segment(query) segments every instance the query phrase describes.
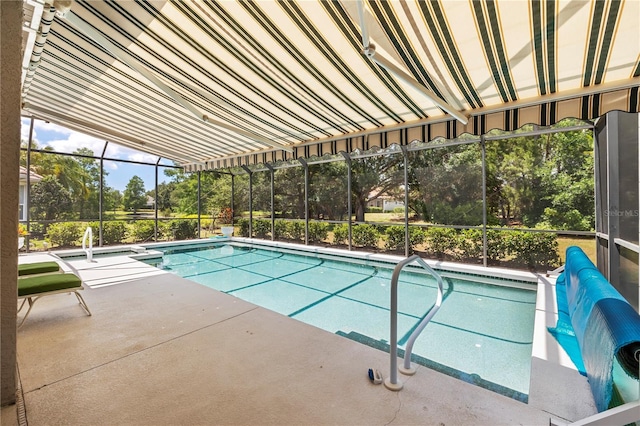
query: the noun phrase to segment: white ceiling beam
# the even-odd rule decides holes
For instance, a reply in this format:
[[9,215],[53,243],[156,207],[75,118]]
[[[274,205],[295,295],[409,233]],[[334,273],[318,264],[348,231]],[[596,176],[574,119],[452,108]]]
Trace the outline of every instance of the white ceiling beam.
[[365,51],[367,57],[394,75],[398,78],[422,93],[424,95],[433,103],[448,113],[458,121],[465,125],[468,123],[468,118],[461,112],[456,109],[448,103],[444,101],[433,92],[427,88],[406,72],[382,56],[380,55],[376,55],[374,45],[370,45]]
[[407,72],[399,67],[389,60],[379,54],[376,54],[375,45],[370,42],[368,29],[363,0],[358,0],[357,3],[362,39],[363,53],[371,60],[395,76],[423,94],[432,102],[464,125],[468,124],[468,118],[460,111],[448,103],[442,100],[439,96],[419,82]]

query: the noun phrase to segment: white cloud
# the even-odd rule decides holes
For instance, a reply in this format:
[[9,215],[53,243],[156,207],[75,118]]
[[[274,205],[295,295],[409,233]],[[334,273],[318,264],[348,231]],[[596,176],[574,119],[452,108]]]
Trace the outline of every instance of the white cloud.
[[135,161],[151,163],[155,164],[157,162],[158,158],[157,156],[145,153],[140,152],[136,152],[132,150],[129,150],[126,148],[123,149],[130,151],[129,158],[130,160]]
[[95,155],[100,156],[105,145],[105,141],[100,139],[89,136],[79,133],[73,132],[65,139],[54,139],[46,141],[38,141],[40,146],[49,146],[58,152],[73,152],[80,148],[87,148],[92,150]]

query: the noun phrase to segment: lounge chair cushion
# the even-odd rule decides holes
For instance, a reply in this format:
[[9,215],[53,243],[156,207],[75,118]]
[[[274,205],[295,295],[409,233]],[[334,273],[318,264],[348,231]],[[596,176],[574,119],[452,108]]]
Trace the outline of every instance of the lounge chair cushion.
[[44,262],[28,263],[18,265],[18,275],[22,276],[47,273],[58,272],[60,269],[58,263],[54,261],[48,261]]
[[79,277],[78,278],[75,274],[67,273],[60,274],[38,275],[21,278],[18,279],[18,297],[24,297],[36,294],[54,291],[81,287],[82,283]]

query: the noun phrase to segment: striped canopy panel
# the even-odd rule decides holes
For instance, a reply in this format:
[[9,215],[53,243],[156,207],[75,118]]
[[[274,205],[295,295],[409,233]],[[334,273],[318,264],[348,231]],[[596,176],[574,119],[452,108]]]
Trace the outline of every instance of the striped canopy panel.
[[[640,1],[591,1],[531,0],[363,1],[360,15],[357,1],[126,1],[73,1],[68,11],[58,3],[45,6],[41,24],[42,36],[36,44],[23,89],[25,113],[123,145],[171,159],[194,170],[273,161],[422,140],[456,137],[466,132],[478,135],[495,128],[513,130],[526,124],[551,125],[564,118],[593,119],[611,110],[638,111],[640,76]],[[409,76],[408,80],[363,54],[363,27],[378,56]],[[464,119],[455,119],[447,110],[459,112]],[[444,102],[449,108],[437,106],[434,99]]]

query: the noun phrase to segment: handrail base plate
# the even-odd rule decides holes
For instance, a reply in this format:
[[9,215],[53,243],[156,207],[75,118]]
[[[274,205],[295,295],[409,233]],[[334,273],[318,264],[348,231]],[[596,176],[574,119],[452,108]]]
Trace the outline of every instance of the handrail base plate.
[[398,369],[399,372],[404,375],[410,376],[415,374],[417,370],[417,368],[412,366],[408,368],[403,367],[405,366],[400,366]]
[[402,389],[403,387],[403,383],[400,381],[397,382],[399,383],[391,383],[390,378],[386,378],[388,379],[385,379],[384,384],[387,389],[394,391],[398,391]]

